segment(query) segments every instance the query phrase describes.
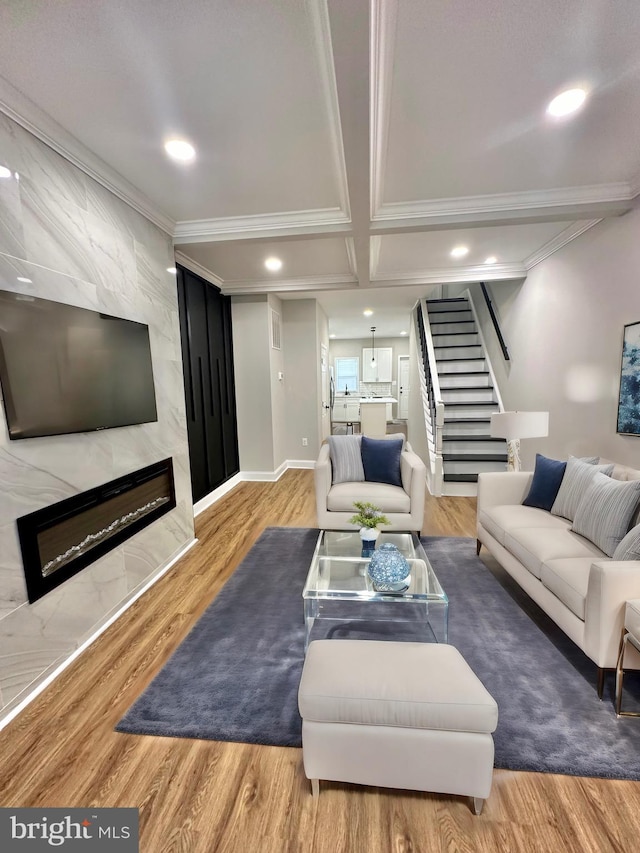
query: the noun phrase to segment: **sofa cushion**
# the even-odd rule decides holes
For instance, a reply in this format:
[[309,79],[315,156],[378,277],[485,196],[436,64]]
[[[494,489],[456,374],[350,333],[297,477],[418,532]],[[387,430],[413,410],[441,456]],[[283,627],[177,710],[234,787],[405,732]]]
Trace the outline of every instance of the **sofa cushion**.
[[505,534],[505,547],[536,577],[540,580],[542,565],[550,560],[575,557],[591,557],[591,559],[601,559],[604,555],[594,544],[572,532],[567,528],[530,528],[509,529]]
[[328,437],[332,468],[332,480],[333,484],[347,482],[364,482],[365,476],[361,453],[361,435],[337,435]]
[[615,549],[613,556],[613,560],[640,560],[640,523],[628,532]]
[[594,557],[570,557],[572,558],[553,559],[544,563],[541,568],[541,580],[544,586],[548,589],[580,619],[584,621],[586,609],[586,600],[590,569]]
[[362,436],[361,449],[365,480],[371,482],[385,483],[390,485],[401,486],[400,458],[405,438],[400,434],[395,441],[390,439],[378,439]]
[[598,472],[584,493],[577,508],[572,528],[576,532],[587,538],[596,545],[609,556],[613,556],[616,548],[628,531],[633,516],[640,501],[640,480],[623,482],[614,480]]
[[553,516],[547,511],[518,504],[493,506],[479,512],[478,518],[483,527],[503,545],[505,541],[505,531],[517,528],[530,527],[542,528],[569,529],[570,523],[564,518]]
[[568,460],[564,476],[555,500],[551,509],[552,514],[561,516],[573,521],[579,502],[594,476],[599,472],[610,476],[613,470],[613,464],[605,465],[596,465],[571,456]]
[[566,467],[566,462],[550,459],[536,452],[535,467],[532,482],[528,493],[523,501],[523,505],[542,509],[550,511],[560,487]]
[[327,511],[354,513],[354,501],[360,501],[369,502],[380,508],[384,514],[393,513],[411,513],[411,502],[410,497],[403,488],[381,483],[362,483],[350,482],[332,486],[327,496]]

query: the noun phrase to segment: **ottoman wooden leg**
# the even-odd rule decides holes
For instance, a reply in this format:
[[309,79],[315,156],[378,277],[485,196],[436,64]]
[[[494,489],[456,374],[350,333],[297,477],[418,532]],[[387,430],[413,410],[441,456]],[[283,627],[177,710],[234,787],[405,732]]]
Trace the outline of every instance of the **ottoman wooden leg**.
[[319,797],[319,780],[317,779],[311,779],[310,781],[311,783],[312,795],[315,799]]
[[476,816],[480,815],[482,811],[484,803],[484,799],[482,798],[474,797],[473,800],[474,812]]

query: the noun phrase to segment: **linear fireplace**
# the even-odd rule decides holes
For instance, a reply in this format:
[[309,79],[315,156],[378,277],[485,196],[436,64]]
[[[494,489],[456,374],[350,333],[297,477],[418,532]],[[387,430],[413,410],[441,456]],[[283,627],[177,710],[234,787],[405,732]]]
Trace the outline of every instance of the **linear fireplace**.
[[20,518],[17,521],[29,600],[32,603],[57,586],[176,506],[172,459],[169,458]]

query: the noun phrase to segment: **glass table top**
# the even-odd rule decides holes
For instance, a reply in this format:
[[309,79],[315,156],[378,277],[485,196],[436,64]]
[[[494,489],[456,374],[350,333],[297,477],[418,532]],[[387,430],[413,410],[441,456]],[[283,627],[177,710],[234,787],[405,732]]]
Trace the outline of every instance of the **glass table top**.
[[320,532],[303,592],[303,599],[329,599],[415,602],[420,601],[439,601],[446,604],[448,599],[438,580],[417,536],[408,532],[381,532],[376,542],[376,548],[385,542],[393,542],[410,564],[410,583],[408,589],[401,592],[382,591],[376,590],[367,572],[370,556],[362,557],[362,542],[358,531],[337,531],[325,530]]

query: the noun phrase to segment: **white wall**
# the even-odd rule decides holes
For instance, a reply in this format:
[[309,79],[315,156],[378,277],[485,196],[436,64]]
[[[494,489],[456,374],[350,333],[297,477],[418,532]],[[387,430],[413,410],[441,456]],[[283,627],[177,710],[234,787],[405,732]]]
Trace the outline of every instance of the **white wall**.
[[[175,276],[166,271],[174,262],[170,237],[11,120],[0,114],[0,163],[20,175],[0,180],[0,288],[75,305],[142,322],[149,326],[158,415],[158,422],[95,432],[10,441],[4,415],[0,414],[0,706],[0,716],[95,631],[130,595],[193,539],[193,521]],[[178,507],[33,604],[28,604],[15,519],[167,457],[173,457]],[[18,276],[32,279],[32,284],[17,282]]]
[[245,472],[271,472],[275,469],[272,415],[272,401],[269,317],[269,304],[266,295],[232,297],[233,348],[240,471]]
[[[286,397],[286,457],[291,460],[314,460],[318,455],[320,443],[319,423],[320,415],[320,342],[323,332],[328,337],[326,317],[315,299],[283,300],[284,334],[284,365]],[[309,444],[302,446],[302,438],[307,438]]]
[[[279,315],[281,334],[281,346],[279,350],[270,346],[269,351],[272,418],[273,452],[273,466],[276,470],[287,460],[287,402],[284,375],[284,360],[285,345],[283,327],[283,302],[273,294],[269,294],[268,300],[269,308],[269,323],[271,323],[271,309]],[[283,375],[283,379],[279,379],[279,375]]]
[[[504,362],[486,311],[482,308],[482,326],[506,409],[550,411],[550,435],[548,439],[523,440],[521,451],[523,466],[532,468],[536,450],[558,458],[595,454],[640,468],[640,438],[617,435],[616,426],[623,325],[640,321],[640,210],[636,209],[624,216],[603,221],[531,270],[523,283],[492,284],[490,290],[511,358],[510,362]],[[481,308],[482,298],[476,286],[472,289],[475,304]]]

